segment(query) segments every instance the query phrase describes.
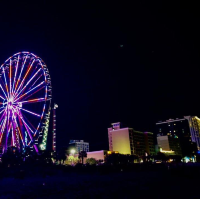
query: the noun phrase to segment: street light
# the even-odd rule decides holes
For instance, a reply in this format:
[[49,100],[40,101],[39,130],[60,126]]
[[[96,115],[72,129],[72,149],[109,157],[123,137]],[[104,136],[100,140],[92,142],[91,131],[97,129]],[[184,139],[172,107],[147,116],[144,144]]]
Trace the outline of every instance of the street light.
[[75,155],[73,154],[75,154],[75,149],[71,149],[71,154]]
[[71,151],[70,151],[73,156],[72,163],[73,166],[74,153],[75,155],[75,149],[71,149]]

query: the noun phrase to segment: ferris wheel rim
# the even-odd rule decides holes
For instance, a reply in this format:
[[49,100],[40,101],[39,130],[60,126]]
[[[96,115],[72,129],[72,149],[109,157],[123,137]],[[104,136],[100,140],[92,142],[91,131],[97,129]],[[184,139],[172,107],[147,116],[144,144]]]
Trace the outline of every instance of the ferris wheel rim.
[[[23,122],[23,125],[26,129],[28,133],[31,131],[31,127],[26,123],[24,118],[26,117],[24,113],[22,112],[26,112],[38,117],[40,117],[37,128],[36,126],[35,128],[35,132],[33,133],[33,137],[35,137],[38,132],[40,127],[43,120],[45,120],[44,115],[45,111],[48,111],[48,107],[46,107],[47,101],[49,101],[49,106],[50,108],[51,98],[48,98],[48,95],[47,90],[50,85],[51,87],[51,79],[48,79],[48,83],[47,85],[47,80],[46,69],[48,72],[48,70],[45,63],[41,58],[34,54],[26,51],[22,51],[15,54],[10,57],[0,66],[0,70],[4,71],[3,72],[4,80],[6,91],[3,88],[0,81],[0,87],[4,95],[0,95],[0,99],[2,99],[8,102],[4,103],[3,101],[3,106],[7,103],[6,108],[2,111],[0,106],[0,119],[6,115],[10,115],[9,114],[8,108],[10,102],[12,105],[12,109],[14,109],[10,112],[17,114],[18,120]],[[33,65],[34,60],[37,60],[40,64],[41,68],[40,66],[39,70],[42,70],[42,76],[45,80],[43,82],[37,85],[26,93],[25,93],[20,98],[20,95],[25,88],[30,83],[31,79],[28,82],[24,87],[22,86],[25,80],[23,76],[22,75],[23,70],[28,56],[33,57],[34,57],[32,64]],[[11,81],[12,80],[12,76],[9,80],[9,82],[7,82],[5,75],[5,68],[4,68],[9,61],[10,63],[10,71],[9,75],[11,76],[12,68],[11,61],[16,57],[18,57],[17,65],[16,66],[17,68],[15,72],[13,84]],[[20,107],[24,103],[41,103],[43,104],[43,108],[41,114],[38,114]],[[36,93],[33,93],[25,98],[22,102],[18,101],[21,99],[22,100],[25,95],[26,95],[38,87],[39,87],[42,85],[41,89],[44,89],[44,97],[43,97],[36,99],[28,99],[32,96]],[[20,73],[18,77],[18,80],[20,80],[21,76],[23,77],[20,83],[17,80],[17,86],[16,84],[14,89],[14,85],[16,82],[16,76],[18,67],[22,67]],[[19,58],[22,54],[26,56],[22,66],[19,66]],[[5,122],[3,120],[0,124],[1,135],[0,138],[0,146],[1,144],[1,140],[3,135],[2,131],[2,127]],[[30,71],[32,66],[30,65],[25,75],[25,78],[29,71]],[[20,129],[19,128],[15,118],[14,122],[16,123],[16,128]],[[31,134],[30,133],[30,138],[33,143],[34,141]],[[14,127],[14,126],[11,121],[9,126],[13,125],[12,128],[12,132]],[[23,144],[23,139],[21,135],[20,134],[22,142]],[[19,111],[18,112],[13,110],[15,109]],[[0,78],[2,81],[2,75]],[[9,123],[9,120],[7,120],[7,123]],[[51,77],[48,74],[49,78]],[[9,118],[10,120],[10,116],[8,116]],[[28,119],[25,120],[28,121]],[[3,131],[5,130],[4,128]]]

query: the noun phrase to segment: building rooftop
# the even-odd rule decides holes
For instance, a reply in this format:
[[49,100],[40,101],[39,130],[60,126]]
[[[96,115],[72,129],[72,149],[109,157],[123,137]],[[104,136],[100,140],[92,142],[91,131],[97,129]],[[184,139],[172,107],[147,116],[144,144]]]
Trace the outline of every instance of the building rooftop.
[[87,143],[89,142],[84,142],[84,140],[70,140],[69,144],[76,143]]

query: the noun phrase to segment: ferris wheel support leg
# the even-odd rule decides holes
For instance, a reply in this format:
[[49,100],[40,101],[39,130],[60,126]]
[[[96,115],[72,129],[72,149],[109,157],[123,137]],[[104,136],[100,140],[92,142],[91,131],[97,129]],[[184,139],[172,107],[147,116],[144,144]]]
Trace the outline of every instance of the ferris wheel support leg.
[[6,133],[5,137],[6,135],[5,148],[5,153],[7,150],[7,141],[8,129],[6,129]]
[[16,147],[16,131],[15,133],[16,129],[16,126],[14,122],[14,118],[12,122],[13,128],[13,146]]
[[8,134],[9,126],[8,128],[9,120],[9,112],[8,110],[7,117],[6,130],[6,135],[5,148],[5,152],[7,152],[7,146],[8,138]]
[[36,152],[38,153],[39,152],[38,148],[34,143],[33,147],[34,146]]

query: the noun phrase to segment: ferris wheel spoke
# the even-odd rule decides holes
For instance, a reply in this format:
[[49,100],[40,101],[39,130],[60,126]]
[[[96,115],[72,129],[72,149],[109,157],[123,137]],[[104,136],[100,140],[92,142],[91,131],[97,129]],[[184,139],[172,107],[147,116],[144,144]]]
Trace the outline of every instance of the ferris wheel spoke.
[[21,108],[19,109],[29,113],[38,117],[42,117],[38,114],[23,108]]
[[18,97],[21,92],[25,90],[25,89],[33,79],[36,75],[40,72],[41,68],[39,69],[38,70],[31,78],[21,90],[15,97]]
[[10,61],[10,67],[9,65],[10,70],[9,81],[10,83],[9,92],[11,96],[12,90],[11,92],[12,86],[11,88],[12,82],[11,83],[12,79],[11,81],[12,73],[12,69],[11,62],[11,58]]
[[[23,117],[21,113],[21,111],[19,115],[18,113],[19,122],[20,120],[20,126],[22,130],[22,126],[24,126],[26,130],[27,128],[27,127],[25,123],[23,121]],[[25,134],[24,132],[23,141],[25,143]],[[25,144],[23,145],[25,146]]]
[[23,84],[27,76],[32,68],[33,63],[34,65],[35,60],[36,59],[34,59],[31,64],[28,68],[25,75],[22,80],[16,92],[17,94],[19,90]]
[[[33,124],[29,121],[25,115],[26,114],[21,114],[23,115],[23,119],[26,121],[27,125],[29,125],[31,128],[32,129],[34,130],[30,132],[34,133],[37,129],[36,130],[35,126],[33,126]],[[28,122],[28,123],[27,124],[27,122]]]
[[0,124],[0,133],[2,133],[1,129],[4,121],[4,119],[3,119]]
[[14,102],[18,102],[17,101],[25,96],[32,91],[39,87],[46,82],[43,82],[45,81],[42,82],[30,90],[19,97],[17,99],[15,98]]
[[14,137],[14,133],[13,122],[12,124],[12,131],[11,129],[12,133],[12,138],[11,143],[12,141],[12,146],[15,146],[14,140],[15,141]]
[[7,121],[7,119],[6,114],[7,116],[7,112],[6,110],[4,117],[4,121],[1,128],[1,132],[5,132],[4,131]]
[[[41,90],[45,88],[45,86],[44,86],[40,88],[34,92],[29,95],[28,95],[22,100],[25,100],[29,98],[33,95],[40,91]],[[47,100],[46,98],[45,100]]]
[[0,95],[0,98],[4,100],[6,99],[4,97]]
[[[32,133],[32,130],[24,120],[22,114],[17,113],[18,117],[19,118],[20,118],[25,128],[27,129],[28,128]],[[32,136],[29,132],[28,130],[29,135],[32,141]]]
[[46,101],[45,98],[35,98],[37,99],[33,99],[25,101],[21,101],[19,102],[24,104],[25,103],[34,103]]
[[12,91],[14,94],[14,90],[15,86],[14,88],[15,85],[17,72],[18,71],[19,59],[20,56],[18,55],[17,65],[16,66],[14,78],[13,82]]
[[[4,109],[0,111],[0,115],[4,110],[5,112],[5,107]],[[0,107],[0,109],[1,109],[1,108]]]
[[[34,132],[31,128],[27,123],[27,121],[26,123],[23,116],[22,113],[20,117],[25,126],[34,134]],[[30,133],[29,136],[31,139],[32,141],[32,135]],[[27,118],[25,119],[30,123]],[[18,115],[19,115],[19,114],[18,113]],[[33,128],[33,127],[32,126],[32,128]],[[34,128],[34,130],[35,130],[35,129]]]
[[6,118],[3,123],[1,128],[1,132],[4,133],[5,126],[6,122]]
[[6,78],[5,73],[5,69],[3,68],[4,77],[5,85],[7,93],[7,95],[5,96],[9,97],[8,87]]
[[[0,129],[1,129],[4,119],[2,119],[0,125]],[[1,132],[1,131],[0,130],[0,132]]]
[[3,137],[3,133],[0,133],[1,134],[0,139],[0,145]]
[[[8,97],[5,92],[1,84],[0,83],[0,87],[4,94],[7,99]],[[2,96],[1,98],[3,98]]]
[[[18,115],[14,116],[14,112],[18,114],[14,109],[15,108],[12,108],[13,112],[13,122],[16,124],[14,125],[17,130],[16,134],[18,131],[19,135],[19,136],[21,139],[23,146],[25,145],[23,140],[23,136],[20,130],[21,125],[19,128],[19,126],[16,119],[17,116]],[[19,122],[20,120],[20,118],[18,117]],[[19,143],[18,142],[18,144],[19,144]]]
[[0,121],[1,121],[7,112],[6,108],[5,110],[4,108],[2,111],[1,109],[1,114],[4,110],[5,111],[2,115],[0,119]]
[[8,125],[8,132],[10,132],[12,125],[11,127],[12,122],[9,122]]
[[31,86],[30,89],[36,84],[43,75],[44,74],[40,74],[40,75]]
[[22,142],[23,146],[25,146],[24,141],[22,135],[22,133],[20,132],[22,132],[19,126],[17,128]]
[[15,92],[20,81],[22,72],[23,72],[24,67],[27,59],[27,54],[23,63],[23,65],[21,69],[20,74],[17,81],[14,91]]
[[13,146],[16,146],[15,141],[16,143],[16,135],[14,131],[15,128],[16,130],[16,126],[14,120],[15,122],[14,117],[15,119],[14,112],[13,110],[12,112],[12,122],[11,120],[12,126],[12,138]]

